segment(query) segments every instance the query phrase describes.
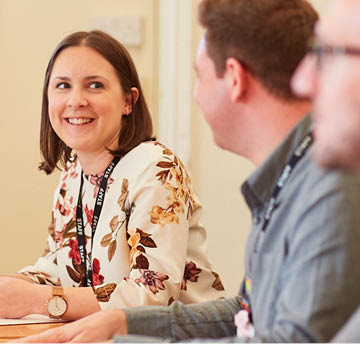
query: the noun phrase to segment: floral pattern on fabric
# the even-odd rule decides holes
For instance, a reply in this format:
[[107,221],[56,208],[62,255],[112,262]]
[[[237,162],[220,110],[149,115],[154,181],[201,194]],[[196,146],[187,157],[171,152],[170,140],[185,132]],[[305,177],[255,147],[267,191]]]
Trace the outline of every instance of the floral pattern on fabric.
[[69,241],[69,247],[71,248],[68,254],[69,258],[73,260],[77,265],[80,265],[81,263],[80,254],[78,246],[78,240],[77,238],[73,239],[71,238]]
[[104,276],[100,274],[100,262],[96,257],[94,260],[93,258],[93,263],[92,267],[93,273],[93,285],[95,286],[103,284],[104,280]]
[[69,216],[72,212],[72,208],[73,210],[75,206],[76,207],[73,195],[67,198],[67,194],[66,183],[63,183],[60,189],[59,196],[59,198],[55,207],[59,212],[62,216]]
[[168,299],[168,304],[166,305],[170,306],[174,301],[175,303],[175,299],[171,296],[169,300]]
[[78,177],[78,173],[77,169],[78,165],[78,161],[76,156],[72,156],[70,160],[67,162],[66,163],[64,170],[63,180],[69,179],[67,178],[69,177],[75,179]]
[[[100,186],[101,181],[104,174],[97,174],[95,175],[91,175],[89,176],[85,175],[85,177],[89,180],[91,184],[95,186],[94,191],[93,197],[95,199],[98,193]],[[108,191],[110,187],[110,186],[114,181],[114,179],[110,177],[109,177],[106,191]]]
[[69,276],[73,282],[77,283],[79,287],[83,286],[84,278],[85,275],[83,270],[82,266],[75,261],[73,257],[72,261],[72,265],[66,265],[66,269]]
[[[93,209],[89,209],[87,203],[85,206],[85,210],[87,221],[90,226],[91,228],[92,226],[92,224],[94,211]],[[86,227],[86,224],[85,225]]]
[[[85,176],[82,193],[83,213],[87,268],[92,262],[93,285],[94,293],[102,308],[119,308],[145,304],[166,305],[178,300],[184,303],[195,303],[224,297],[224,293],[220,291],[221,281],[211,270],[202,241],[204,230],[198,222],[201,207],[193,191],[190,178],[181,160],[162,144],[155,142],[148,142],[139,145],[122,158],[110,176],[104,203],[95,234],[92,240],[92,226],[95,201],[102,174]],[[31,277],[35,282],[54,285],[81,287],[85,281],[85,273],[81,265],[76,230],[76,210],[82,169],[79,160],[75,157],[65,165],[54,197],[52,222],[50,226],[47,246],[44,254],[35,265],[24,268],[21,272]]]
[[184,274],[183,280],[181,286],[181,290],[187,290],[187,281],[193,282],[197,282],[199,277],[199,273],[201,272],[201,269],[197,268],[196,264],[193,262],[188,262],[190,263],[186,264]]
[[57,285],[50,279],[51,277],[46,272],[36,271],[30,271],[22,273],[23,274],[34,281],[35,282],[41,285],[52,285],[50,286]]
[[111,295],[115,290],[117,286],[117,284],[113,283],[109,284],[106,284],[106,285],[99,288],[94,289],[94,292],[96,297],[99,302],[108,302],[110,299]]
[[155,243],[151,238],[150,234],[146,233],[140,229],[136,229],[135,233],[132,232],[128,240],[128,243],[130,247],[130,260],[132,268],[147,269],[149,268],[149,264],[148,260],[145,255],[142,255],[147,252],[144,247],[155,248],[157,247]]
[[215,272],[211,272],[213,275],[215,279],[212,285],[213,288],[219,291],[223,291],[225,290],[220,278],[219,274]]
[[[195,201],[193,192],[190,186],[191,180],[182,162],[168,149],[164,146],[158,143],[155,143],[163,148],[164,160],[159,162],[156,166],[160,167],[162,170],[155,175],[158,179],[170,192],[168,199],[167,207],[165,208],[158,205],[154,205],[150,213],[152,223],[163,225],[175,222],[179,223],[178,213],[184,213],[184,205],[188,204],[187,219],[191,216],[195,209],[199,207],[198,203]],[[170,183],[171,180],[175,181],[175,185]]]
[[119,217],[118,216],[114,216],[109,223],[109,225],[111,232],[106,234],[102,239],[101,241],[101,245],[108,248],[107,255],[109,262],[111,262],[114,256],[117,246],[117,233],[126,225],[125,221],[119,221]]
[[[110,262],[113,258],[117,247],[117,236],[119,231],[126,231],[127,222],[129,217],[126,213],[126,218],[120,221],[119,220],[119,216],[117,215],[112,218],[109,225],[111,232],[106,234],[101,240],[101,245],[104,247],[108,247],[108,258]],[[126,199],[128,195],[128,180],[124,179],[122,183],[121,194],[117,201],[123,212],[125,212],[125,205]]]
[[161,290],[165,290],[165,286],[163,283],[164,281],[169,279],[169,277],[168,276],[161,273],[145,269],[140,269],[141,276],[135,280],[136,283],[141,284],[148,287],[151,291],[154,294],[158,293]]

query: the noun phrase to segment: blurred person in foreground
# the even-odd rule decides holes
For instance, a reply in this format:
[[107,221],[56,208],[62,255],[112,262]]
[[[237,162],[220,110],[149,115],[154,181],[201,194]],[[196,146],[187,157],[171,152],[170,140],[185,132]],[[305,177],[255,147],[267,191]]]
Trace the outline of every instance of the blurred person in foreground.
[[[341,171],[327,172],[312,161],[312,121],[308,114],[312,105],[305,99],[295,96],[290,89],[290,77],[305,54],[318,16],[306,0],[202,0],[199,9],[199,18],[206,31],[200,44],[195,64],[198,79],[195,88],[195,99],[212,130],[216,144],[249,160],[258,168],[242,186],[242,193],[252,213],[253,222],[246,249],[245,276],[237,297],[186,306],[177,302],[168,307],[138,307],[99,313],[74,323],[40,335],[20,340],[38,342],[101,341],[120,334],[133,336],[116,336],[116,342],[181,341],[208,342],[327,342],[341,328],[360,302],[360,273],[356,264],[360,259],[360,183],[358,179]],[[231,269],[236,270],[237,266],[233,262]]]
[[[294,91],[302,96],[309,97],[313,102],[314,132],[315,137],[314,152],[314,158],[323,167],[330,170],[336,170],[340,169],[360,176],[360,40],[360,23],[359,19],[360,9],[360,2],[356,0],[333,0],[330,5],[325,16],[316,26],[312,49],[302,62],[293,77],[292,84]],[[333,340],[340,343],[360,342],[360,310],[359,308]]]

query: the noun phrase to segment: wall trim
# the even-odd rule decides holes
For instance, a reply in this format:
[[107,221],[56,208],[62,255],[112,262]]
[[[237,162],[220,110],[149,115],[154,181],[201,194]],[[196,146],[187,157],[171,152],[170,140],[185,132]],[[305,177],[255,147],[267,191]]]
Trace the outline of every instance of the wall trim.
[[191,36],[192,14],[191,0],[160,0],[159,7],[159,90],[159,140],[179,155],[183,162],[188,166],[190,159],[191,137],[191,106],[192,102],[191,85],[192,58],[191,51]]

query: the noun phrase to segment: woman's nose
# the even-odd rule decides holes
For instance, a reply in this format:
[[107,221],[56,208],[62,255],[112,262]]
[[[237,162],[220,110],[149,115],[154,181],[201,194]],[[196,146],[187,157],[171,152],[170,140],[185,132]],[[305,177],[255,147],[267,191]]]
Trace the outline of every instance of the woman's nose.
[[88,104],[85,93],[81,90],[77,88],[73,88],[69,94],[69,98],[67,104],[67,106],[73,108],[73,109],[77,109],[82,107],[86,107]]

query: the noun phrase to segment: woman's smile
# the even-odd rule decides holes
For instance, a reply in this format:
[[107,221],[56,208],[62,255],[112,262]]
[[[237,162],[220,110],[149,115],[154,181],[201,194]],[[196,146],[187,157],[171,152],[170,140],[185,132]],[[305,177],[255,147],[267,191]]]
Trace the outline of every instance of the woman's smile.
[[73,125],[82,125],[91,123],[91,122],[95,120],[91,118],[65,118],[66,121]]

